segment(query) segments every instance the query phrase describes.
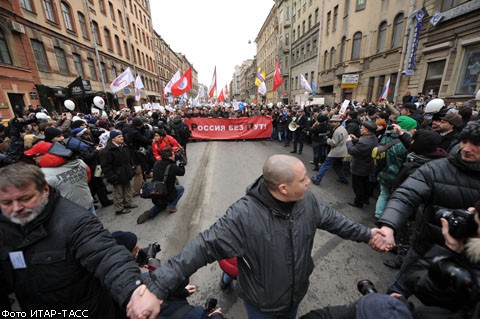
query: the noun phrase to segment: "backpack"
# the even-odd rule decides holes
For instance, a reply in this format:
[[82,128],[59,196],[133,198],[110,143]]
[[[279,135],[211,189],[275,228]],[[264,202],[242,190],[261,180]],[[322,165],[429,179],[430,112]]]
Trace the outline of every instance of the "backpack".
[[394,145],[400,142],[399,138],[394,140],[386,144],[379,145],[374,147],[372,150],[371,155],[373,164],[376,168],[376,171],[379,172],[383,170],[386,166],[387,157],[387,150]]

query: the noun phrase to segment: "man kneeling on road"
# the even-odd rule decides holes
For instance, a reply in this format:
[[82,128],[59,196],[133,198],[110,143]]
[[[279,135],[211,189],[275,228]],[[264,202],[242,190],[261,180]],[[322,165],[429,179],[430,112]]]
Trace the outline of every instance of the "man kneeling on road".
[[152,282],[147,283],[139,293],[134,293],[127,309],[127,314],[132,318],[156,318],[163,300],[181,286],[183,280],[208,263],[236,256],[238,261],[238,283],[240,296],[245,302],[248,318],[295,318],[299,304],[307,292],[309,284],[309,277],[314,267],[311,255],[316,229],[322,229],[346,239],[361,242],[368,242],[383,235],[378,228],[370,229],[347,218],[331,208],[322,204],[307,188],[310,182],[305,166],[298,158],[285,155],[273,155],[264,163],[263,174],[247,190],[247,194],[229,207],[225,215],[213,225],[189,242],[181,252],[151,274]]

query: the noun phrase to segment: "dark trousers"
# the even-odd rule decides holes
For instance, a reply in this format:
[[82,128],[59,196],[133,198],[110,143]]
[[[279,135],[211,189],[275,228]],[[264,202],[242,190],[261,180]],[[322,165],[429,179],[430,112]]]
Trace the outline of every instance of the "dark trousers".
[[302,154],[304,142],[305,138],[304,134],[302,131],[298,132],[297,131],[301,129],[297,129],[294,134],[293,147],[293,151],[296,152],[297,152],[297,145],[298,147],[298,152]]
[[352,185],[355,196],[354,203],[358,205],[362,205],[368,202],[369,198],[369,192],[368,194],[369,186],[369,176],[363,176],[357,175],[352,173]]

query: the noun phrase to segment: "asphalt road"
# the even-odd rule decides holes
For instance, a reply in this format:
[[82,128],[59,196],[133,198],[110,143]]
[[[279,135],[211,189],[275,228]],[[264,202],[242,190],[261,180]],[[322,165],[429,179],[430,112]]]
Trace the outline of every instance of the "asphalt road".
[[[265,158],[273,154],[290,154],[292,147],[283,147],[282,143],[263,140],[261,141],[217,141],[189,143],[187,149],[189,162],[186,168],[185,176],[179,178],[181,184],[185,186],[185,193],[178,206],[178,212],[171,214],[162,211],[156,218],[141,225],[136,224],[137,216],[151,207],[151,201],[137,197],[133,201],[140,206],[130,214],[115,216],[113,207],[97,210],[99,218],[110,231],[127,230],[138,234],[140,247],[144,247],[153,242],[158,242],[163,250],[156,256],[164,261],[177,254],[191,238],[214,223],[226,210],[231,204],[244,195],[246,187],[260,175]],[[308,292],[300,306],[299,315],[323,306],[350,303],[360,296],[355,284],[362,279],[369,279],[374,282],[379,291],[384,291],[396,272],[382,265],[383,260],[393,255],[375,252],[367,245],[344,240],[327,232],[318,230],[316,236],[312,254],[316,266],[310,278],[311,283]],[[217,264],[213,263],[202,268],[192,276],[190,282],[197,285],[197,292],[189,299],[192,304],[203,305],[207,298],[215,297],[227,318],[247,318],[242,301],[233,289],[223,292],[219,287],[221,271]],[[332,170],[324,177],[321,186],[310,185],[309,187],[321,201],[341,212],[350,218],[370,227],[374,227],[374,202],[360,210],[346,204],[353,199],[353,192],[350,185],[344,185],[336,182],[336,176]],[[311,146],[305,145],[303,155],[293,154],[304,162],[308,171],[314,174],[309,163],[312,158]]]

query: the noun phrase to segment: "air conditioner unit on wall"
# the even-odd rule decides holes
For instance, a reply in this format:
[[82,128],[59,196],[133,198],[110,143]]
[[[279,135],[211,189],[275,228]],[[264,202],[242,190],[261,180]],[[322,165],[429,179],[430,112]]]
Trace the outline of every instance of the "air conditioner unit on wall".
[[12,21],[10,21],[10,26],[11,30],[16,32],[24,34],[25,32],[25,30],[24,26],[20,23]]

